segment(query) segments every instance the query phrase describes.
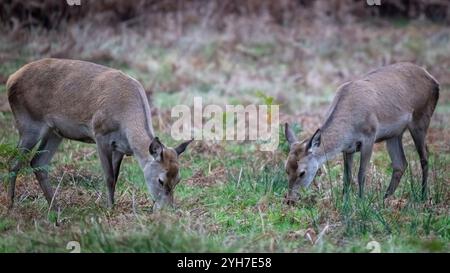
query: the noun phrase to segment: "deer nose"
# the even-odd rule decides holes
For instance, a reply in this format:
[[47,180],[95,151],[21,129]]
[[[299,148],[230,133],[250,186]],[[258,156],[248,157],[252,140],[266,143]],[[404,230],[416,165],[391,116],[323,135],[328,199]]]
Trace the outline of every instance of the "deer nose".
[[298,198],[297,194],[292,194],[286,193],[285,197],[284,198],[283,203],[287,205],[292,206],[296,204],[298,200]]

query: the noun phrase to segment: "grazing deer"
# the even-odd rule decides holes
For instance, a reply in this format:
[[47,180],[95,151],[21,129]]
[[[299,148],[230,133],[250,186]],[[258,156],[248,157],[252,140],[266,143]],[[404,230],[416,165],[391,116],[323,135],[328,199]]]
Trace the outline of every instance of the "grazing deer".
[[374,143],[386,141],[386,145],[392,164],[393,171],[390,183],[384,198],[391,196],[394,193],[407,166],[402,143],[402,137],[405,130],[409,130],[420,158],[422,170],[422,197],[426,199],[426,194],[428,171],[428,158],[425,140],[428,127],[439,97],[439,84],[425,69],[410,63],[398,63],[377,69],[356,80],[345,83],[338,88],[336,95],[321,127],[309,139],[299,142],[286,122],[285,127],[285,136],[291,148],[285,165],[289,182],[289,189],[286,198],[287,203],[295,202],[298,198],[298,190],[300,186],[309,186],[320,166],[342,152],[344,161],[344,194],[346,193],[352,177],[351,173],[353,154],[359,151],[361,156],[358,175],[359,197],[363,196],[364,185],[366,170],[371,157]]
[[[119,174],[119,169],[124,155],[135,155],[143,171],[148,188],[155,202],[155,208],[173,204],[173,190],[180,180],[178,156],[185,151],[190,141],[185,142],[174,148],[165,147],[154,134],[152,125],[150,108],[143,87],[139,82],[117,70],[89,62],[47,58],[27,64],[10,76],[7,82],[8,98],[19,134],[18,148],[23,152],[29,152],[40,141],[38,151],[31,160],[31,166],[49,204],[51,205],[54,193],[48,180],[48,171],[42,167],[49,164],[63,138],[96,144],[98,153],[105,176],[108,193],[108,206],[112,207],[114,203],[114,193]],[[8,193],[11,207],[14,203],[15,182],[17,174],[24,162],[13,160],[10,170],[11,174]]]

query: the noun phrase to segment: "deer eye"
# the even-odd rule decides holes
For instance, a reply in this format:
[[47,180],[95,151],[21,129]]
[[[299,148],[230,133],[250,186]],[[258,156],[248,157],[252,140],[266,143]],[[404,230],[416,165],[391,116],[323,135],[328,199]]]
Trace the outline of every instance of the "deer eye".
[[299,175],[300,179],[301,178],[305,175],[306,171],[302,170]]
[[164,181],[159,178],[158,177],[158,181],[161,186],[165,185],[164,184]]

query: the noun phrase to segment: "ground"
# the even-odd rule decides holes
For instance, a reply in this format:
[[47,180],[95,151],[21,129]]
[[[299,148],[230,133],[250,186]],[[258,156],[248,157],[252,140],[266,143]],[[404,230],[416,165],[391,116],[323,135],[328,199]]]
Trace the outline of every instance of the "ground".
[[[450,252],[450,186],[450,122],[450,29],[446,26],[423,21],[356,22],[345,24],[320,24],[313,22],[297,27],[287,27],[253,19],[237,18],[219,30],[199,27],[178,30],[144,31],[123,28],[95,27],[74,25],[63,32],[55,30],[36,30],[23,35],[0,35],[0,145],[2,184],[0,195],[0,252],[68,252],[67,245],[70,241],[79,241],[82,252],[274,252],[369,252],[373,241],[378,242],[382,252]],[[409,134],[404,139],[409,166],[394,197],[383,203],[383,196],[390,179],[391,170],[388,156],[383,144],[376,145],[368,174],[365,199],[358,199],[355,188],[347,199],[342,196],[342,162],[339,157],[324,165],[310,188],[302,191],[299,203],[291,208],[282,203],[288,185],[283,165],[287,154],[287,146],[280,128],[280,148],[274,152],[260,152],[255,142],[224,142],[212,144],[195,141],[182,156],[182,181],[175,191],[176,209],[155,213],[144,183],[142,172],[134,158],[128,156],[123,162],[116,194],[115,209],[106,208],[106,190],[95,146],[72,141],[65,141],[49,167],[62,210],[58,215],[50,211],[30,168],[25,169],[18,178],[16,207],[8,212],[6,194],[7,162],[19,138],[6,99],[5,83],[7,76],[29,61],[50,56],[59,56],[89,60],[120,69],[138,79],[145,86],[151,105],[155,130],[163,141],[171,146],[177,143],[170,136],[170,107],[182,103],[192,105],[194,96],[203,96],[203,104],[263,104],[269,101],[280,105],[281,122],[290,121],[302,138],[317,130],[338,85],[384,64],[400,61],[412,61],[427,68],[441,83],[440,99],[427,136],[430,154],[429,198],[424,203],[420,199],[420,164]]]

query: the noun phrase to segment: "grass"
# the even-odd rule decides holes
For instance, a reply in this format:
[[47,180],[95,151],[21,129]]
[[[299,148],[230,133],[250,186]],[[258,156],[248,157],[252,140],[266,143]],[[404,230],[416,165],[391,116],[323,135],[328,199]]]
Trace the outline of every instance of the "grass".
[[[441,99],[433,119],[428,138],[430,153],[429,199],[423,203],[420,199],[420,164],[409,135],[404,138],[409,166],[394,197],[386,203],[382,198],[390,179],[391,169],[385,147],[376,146],[368,176],[365,199],[357,198],[355,184],[347,197],[342,196],[342,161],[338,158],[324,165],[310,188],[301,190],[299,203],[291,208],[282,203],[288,185],[283,165],[288,149],[281,128],[279,149],[273,153],[258,152],[254,143],[223,142],[215,145],[195,141],[181,158],[182,181],[175,191],[177,209],[153,213],[141,170],[133,157],[126,157],[122,165],[116,196],[116,207],[112,210],[106,208],[106,190],[95,146],[71,141],[64,141],[50,166],[52,183],[55,188],[60,185],[57,197],[62,209],[60,214],[49,213],[47,204],[30,168],[26,168],[18,178],[16,206],[12,212],[7,210],[6,188],[8,161],[14,155],[17,136],[11,112],[0,112],[0,177],[2,182],[0,196],[0,252],[68,252],[67,243],[78,241],[83,252],[369,252],[371,241],[379,242],[381,252],[450,252],[449,180],[450,151],[448,144],[450,129],[448,120],[450,85],[443,83],[441,93]],[[110,32],[110,37],[90,35],[91,28],[87,24],[77,41],[90,50],[101,48],[110,52],[113,58],[104,63],[119,68],[141,81],[149,93],[154,112],[153,123],[156,131],[165,144],[172,146],[176,144],[169,136],[170,108],[179,103],[192,104],[192,96],[203,96],[203,103],[240,104],[275,102],[281,104],[281,121],[290,121],[296,133],[304,137],[317,129],[337,86],[347,78],[370,70],[384,61],[404,60],[414,55],[420,63],[432,68],[432,74],[443,80],[449,64],[437,60],[448,58],[448,43],[440,42],[449,32],[432,25],[425,27],[411,23],[381,29],[358,24],[342,27],[356,34],[348,39],[333,35],[324,39],[301,27],[296,38],[288,29],[278,28],[266,33],[261,22],[256,30],[238,26],[245,35],[236,41],[232,39],[236,27],[231,25],[221,33],[184,33],[179,39],[154,42],[150,36],[141,36],[129,29]],[[3,37],[1,51],[11,53],[12,57],[0,64],[0,75],[8,75],[30,60],[40,58],[38,47],[45,42],[30,34],[30,42],[20,47]],[[120,42],[126,35],[146,46],[129,48]],[[90,59],[90,51],[76,53],[86,59]],[[339,29],[331,25],[326,27],[331,34]],[[0,84],[0,96],[6,89]],[[57,32],[49,37],[59,37]]]
[[[384,204],[382,198],[389,176],[389,171],[380,166],[371,175],[365,199],[360,200],[354,190],[345,199],[342,195],[341,168],[340,164],[326,168],[316,180],[312,188],[302,191],[299,203],[294,207],[287,207],[282,202],[287,185],[282,163],[272,159],[263,163],[254,161],[244,145],[238,150],[232,144],[228,152],[223,152],[228,161],[216,160],[213,155],[202,155],[197,152],[199,146],[193,146],[183,159],[185,166],[182,177],[186,182],[179,185],[176,190],[178,209],[151,214],[151,204],[145,190],[142,174],[133,159],[128,158],[123,165],[117,194],[119,203],[113,211],[105,207],[104,186],[96,154],[74,162],[71,158],[94,150],[92,146],[72,142],[64,143],[63,149],[72,153],[58,154],[52,169],[54,187],[62,178],[62,186],[58,198],[63,202],[61,214],[57,216],[61,224],[57,227],[47,216],[47,206],[38,187],[31,174],[25,174],[19,181],[19,201],[13,212],[9,214],[2,208],[0,252],[67,252],[66,244],[71,241],[80,242],[82,252],[206,252],[259,251],[368,252],[367,243],[374,240],[380,243],[382,252],[449,252],[450,220],[448,213],[447,181],[439,176],[430,183],[430,201],[423,203],[418,199],[419,185],[413,175],[405,175],[394,200],[389,204]],[[384,161],[386,154],[382,151],[376,153],[373,162]],[[441,162],[442,158],[433,157],[432,162]],[[225,172],[216,171],[225,167]],[[324,234],[317,238],[324,229]]]

